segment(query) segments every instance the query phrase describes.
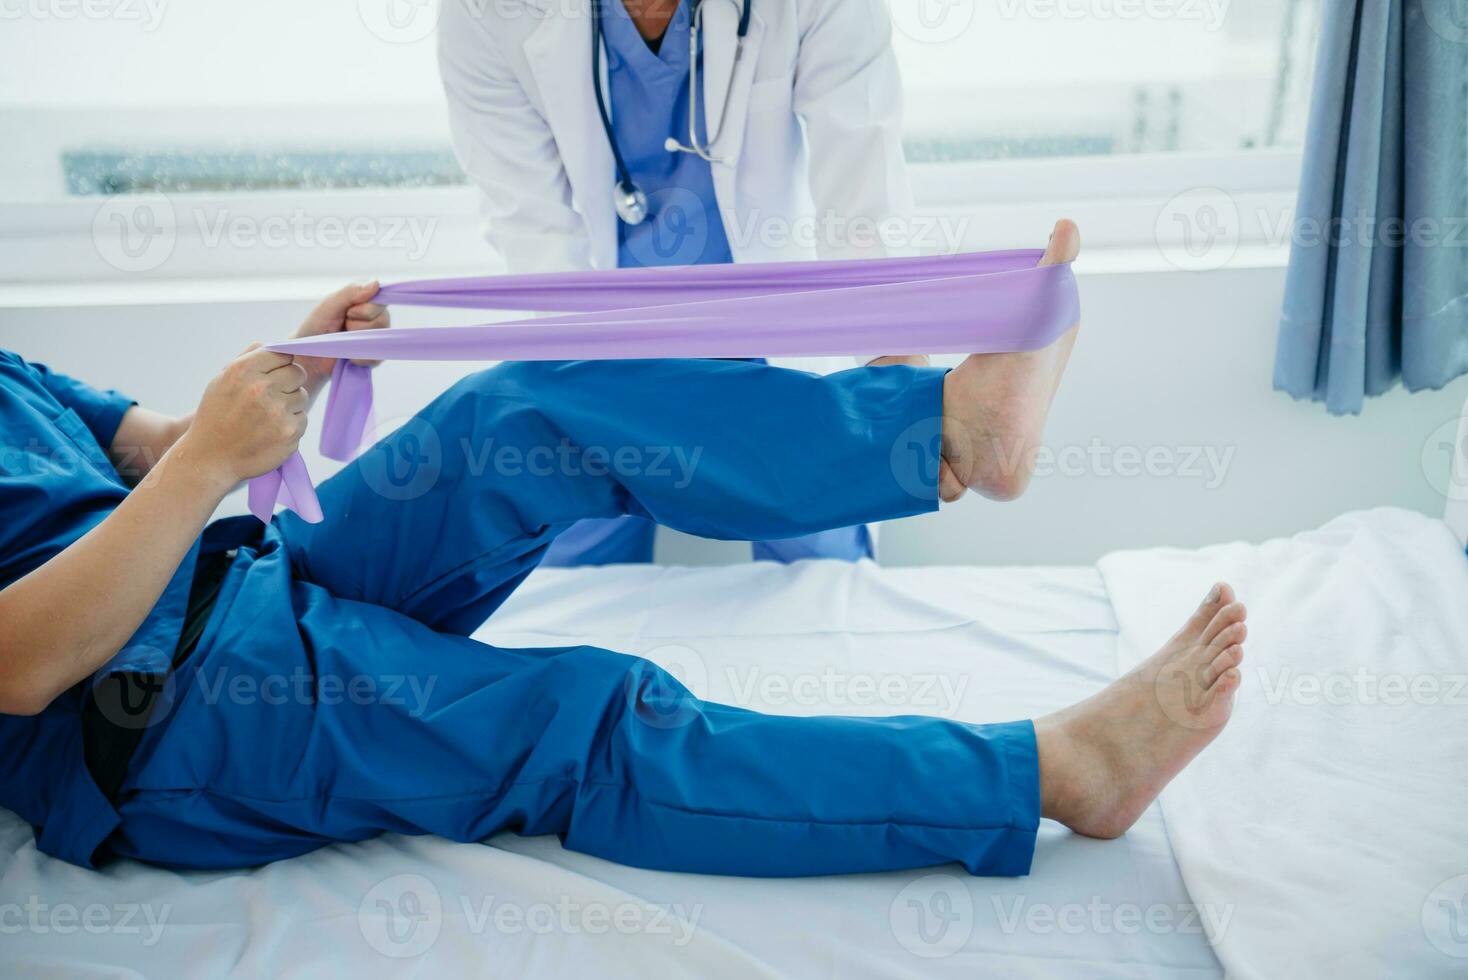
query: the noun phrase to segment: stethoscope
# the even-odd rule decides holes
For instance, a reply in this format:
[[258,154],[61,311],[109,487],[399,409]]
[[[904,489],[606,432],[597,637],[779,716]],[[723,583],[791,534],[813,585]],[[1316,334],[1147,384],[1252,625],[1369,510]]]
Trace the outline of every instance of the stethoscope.
[[[707,142],[700,141],[698,133],[698,107],[702,100],[698,84],[699,34],[702,27],[703,2],[694,0],[694,13],[690,24],[689,133],[687,146],[670,136],[664,144],[669,153],[692,153],[711,163],[722,162],[712,151],[718,142],[727,117],[734,76],[741,59],[751,16],[751,0],[728,0],[740,6],[735,54],[720,116],[719,128],[709,136]],[[616,176],[613,192],[614,207],[620,219],[628,225],[640,225],[648,216],[648,198],[632,179],[617,144],[602,89],[601,78],[602,21],[601,4],[618,0],[592,0],[592,74],[597,107],[614,159]]]

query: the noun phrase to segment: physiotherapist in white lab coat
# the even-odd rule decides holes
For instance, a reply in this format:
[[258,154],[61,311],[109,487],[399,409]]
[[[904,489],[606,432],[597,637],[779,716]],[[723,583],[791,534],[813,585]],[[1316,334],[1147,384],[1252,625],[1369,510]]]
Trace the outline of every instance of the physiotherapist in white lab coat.
[[[878,256],[906,249],[902,236],[912,204],[901,142],[902,87],[891,43],[891,19],[883,0],[443,0],[439,28],[439,56],[457,158],[479,189],[486,236],[514,272]],[[651,561],[654,525],[630,516],[610,521],[584,521],[561,536],[545,558],[548,565]],[[807,557],[856,559],[873,554],[870,529],[858,526],[804,538],[753,544],[755,557],[787,561]],[[877,363],[927,363],[920,355],[879,357]]]

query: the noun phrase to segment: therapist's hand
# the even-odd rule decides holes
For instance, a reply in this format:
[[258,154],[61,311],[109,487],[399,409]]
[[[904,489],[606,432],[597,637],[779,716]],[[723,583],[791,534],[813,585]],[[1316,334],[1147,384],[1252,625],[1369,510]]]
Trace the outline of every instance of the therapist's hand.
[[[314,308],[294,334],[292,338],[302,338],[348,331],[386,328],[390,326],[390,315],[387,307],[370,301],[380,289],[378,281],[348,285],[327,296]],[[330,376],[335,363],[335,359],[301,356],[296,359],[305,369],[308,377],[307,388],[313,398]],[[378,361],[354,360],[353,363],[374,368]]]
[[247,349],[210,382],[186,432],[180,438],[176,447],[192,468],[226,489],[279,467],[297,448],[306,429],[309,400],[306,370],[289,355],[264,350],[257,344]]

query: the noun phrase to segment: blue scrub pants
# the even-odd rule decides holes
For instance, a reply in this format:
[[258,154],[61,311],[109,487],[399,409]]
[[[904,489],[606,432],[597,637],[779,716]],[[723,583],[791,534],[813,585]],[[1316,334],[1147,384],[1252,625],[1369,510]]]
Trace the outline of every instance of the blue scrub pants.
[[533,568],[560,531],[581,518],[635,514],[693,534],[730,539],[789,537],[935,509],[937,420],[941,415],[942,371],[899,367],[853,370],[826,378],[757,364],[716,361],[512,364],[469,376],[320,488],[326,522],[312,526],[287,513],[235,557],[199,648],[173,677],[118,796],[121,825],[104,847],[112,853],[180,867],[225,868],[255,865],[390,831],[478,842],[502,831],[559,835],[567,847],[631,865],[688,872],[785,876],[897,869],[958,861],[974,874],[1017,875],[1029,871],[1039,817],[1038,764],[1032,724],[973,725],[926,717],[780,717],[702,701],[649,661],[596,648],[500,649],[468,638]]
[[[585,519],[564,530],[549,547],[541,563],[548,567],[575,567],[622,563],[648,563],[653,562],[657,523],[633,514],[618,517]],[[865,524],[820,531],[801,536],[750,542],[753,560],[786,563],[808,559],[828,559],[852,562],[876,557],[871,531]],[[761,359],[747,359],[757,363],[767,363]]]
[[[630,515],[611,519],[585,519],[565,530],[549,548],[542,564],[548,567],[576,567],[623,563],[649,563],[653,560],[657,524],[645,518]],[[751,542],[752,558],[757,561],[768,560],[786,564],[803,559],[829,559],[855,562],[875,555],[869,527],[860,525],[855,527],[839,528],[791,538]]]

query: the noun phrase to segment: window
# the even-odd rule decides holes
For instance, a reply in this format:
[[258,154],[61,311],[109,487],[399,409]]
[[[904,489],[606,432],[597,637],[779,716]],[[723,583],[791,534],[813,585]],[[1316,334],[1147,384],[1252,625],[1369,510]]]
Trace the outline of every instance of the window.
[[[134,191],[437,185],[461,180],[450,156],[432,37],[435,0],[77,0],[0,0],[0,104],[9,143],[0,194],[11,201]],[[1298,146],[1303,129],[1319,0],[892,0],[895,45],[908,91],[908,149],[913,163],[1168,152],[1222,152]]]
[[[433,35],[439,0],[0,0],[0,267],[24,302],[44,303],[61,294],[46,283],[96,282],[100,295],[132,287],[138,302],[205,280],[403,273],[403,277],[484,273],[498,261],[480,238],[474,199],[451,153]],[[1111,245],[1118,260],[1196,268],[1186,254],[1189,235],[1228,233],[1233,241],[1259,245],[1258,261],[1280,262],[1276,229],[1293,200],[1322,0],[889,0],[907,96],[907,145],[919,207],[963,230],[944,247],[995,248],[1026,240],[1061,212],[1080,220],[1092,248]]]
[[1297,147],[1302,142],[1320,0],[893,0],[894,40],[908,92],[908,153],[913,162],[1171,152],[1224,153],[1253,149]]

